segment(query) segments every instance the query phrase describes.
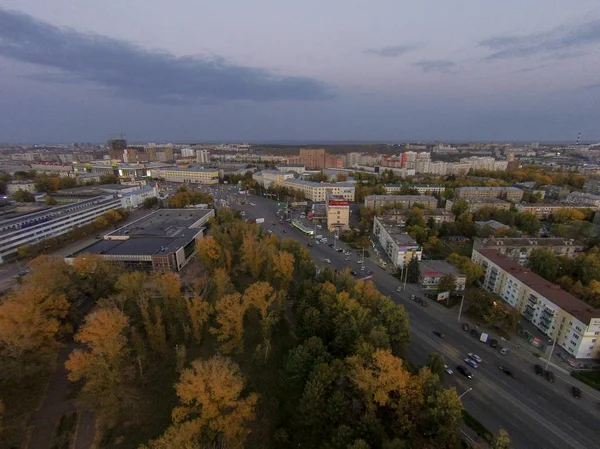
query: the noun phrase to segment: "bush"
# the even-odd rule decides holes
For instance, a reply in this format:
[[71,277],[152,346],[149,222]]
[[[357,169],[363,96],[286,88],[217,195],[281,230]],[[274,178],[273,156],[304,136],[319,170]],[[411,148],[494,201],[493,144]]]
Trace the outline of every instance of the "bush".
[[600,371],[576,371],[571,373],[571,376],[583,382],[589,386],[595,389],[600,391]]

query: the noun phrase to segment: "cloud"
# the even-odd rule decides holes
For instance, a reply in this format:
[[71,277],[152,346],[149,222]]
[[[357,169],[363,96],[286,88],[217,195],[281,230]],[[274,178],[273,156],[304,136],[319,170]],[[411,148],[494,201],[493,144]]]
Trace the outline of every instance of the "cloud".
[[583,23],[561,26],[545,32],[522,35],[495,37],[482,41],[478,44],[493,52],[484,59],[489,61],[507,59],[525,58],[531,56],[539,56],[550,59],[566,59],[583,55],[579,48],[600,44],[600,18]]
[[456,63],[448,60],[424,60],[414,63],[413,65],[422,69],[426,73],[431,72],[435,72],[454,73],[451,69],[456,67]]
[[535,71],[548,66],[547,64],[540,64],[542,65],[538,65],[531,67],[529,67],[513,71],[512,73],[525,73]]
[[330,98],[334,95],[329,87],[312,78],[275,75],[263,69],[236,65],[219,57],[178,57],[166,52],[145,49],[125,41],[103,36],[94,35],[57,27],[37,20],[27,15],[0,9],[0,56],[53,69],[53,73],[36,75],[36,79],[46,82],[86,81],[109,88],[117,95],[152,103],[173,104],[189,104],[235,100],[269,101],[278,100],[318,100]]
[[421,48],[419,45],[411,44],[405,45],[391,46],[387,46],[377,49],[371,49],[365,50],[365,53],[372,54],[385,57],[397,57],[418,49]]

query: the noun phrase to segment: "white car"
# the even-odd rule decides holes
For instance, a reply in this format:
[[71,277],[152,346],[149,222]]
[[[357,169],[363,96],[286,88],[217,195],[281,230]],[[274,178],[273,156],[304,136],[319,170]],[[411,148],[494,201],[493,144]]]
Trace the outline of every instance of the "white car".
[[323,238],[323,236],[321,235],[316,235],[316,239],[320,239],[319,240]]
[[326,258],[327,259],[324,259],[325,262],[329,264],[331,263],[331,260]]
[[500,352],[502,355],[506,355],[509,351],[509,350],[510,349],[505,347],[501,349]]
[[473,353],[468,353],[467,355],[472,359],[476,361],[477,363],[481,363],[483,362],[482,358],[478,355]]
[[322,228],[322,226],[320,225],[315,226],[317,227],[317,229],[321,230]]
[[316,239],[315,244],[319,245],[321,243],[319,242],[321,241],[317,240]]
[[349,261],[352,259],[349,257],[345,257],[344,261],[345,259],[345,261]]
[[322,238],[321,240],[323,243],[327,243],[328,241],[328,239],[327,238]]
[[362,265],[360,269],[361,271],[365,271],[365,269],[366,269],[364,265]]
[[402,287],[400,286],[398,287],[397,287],[396,291],[399,292],[403,291],[402,290]]
[[447,365],[444,365],[444,369],[447,374],[451,375],[453,374],[453,370]]

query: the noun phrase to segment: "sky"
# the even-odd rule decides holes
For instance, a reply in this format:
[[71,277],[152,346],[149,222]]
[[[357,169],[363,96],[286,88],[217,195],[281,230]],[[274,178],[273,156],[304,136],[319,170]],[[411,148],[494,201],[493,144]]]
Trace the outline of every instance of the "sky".
[[289,142],[306,143],[344,141],[400,142],[409,141],[575,141],[580,132],[582,141],[600,141],[600,2],[596,0],[501,0],[374,0],[305,0],[298,2],[267,0],[171,0],[105,0],[101,2],[75,2],[71,0],[0,0],[0,143],[103,142],[121,133],[136,142]]

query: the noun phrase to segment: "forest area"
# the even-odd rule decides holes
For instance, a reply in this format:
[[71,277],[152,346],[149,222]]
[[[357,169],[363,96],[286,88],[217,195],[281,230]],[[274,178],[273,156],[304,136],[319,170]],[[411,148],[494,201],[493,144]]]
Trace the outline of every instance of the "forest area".
[[[352,275],[327,269],[318,273],[305,247],[293,239],[280,240],[261,231],[259,225],[244,223],[238,213],[223,208],[211,224],[210,235],[201,240],[196,251],[204,272],[186,284],[176,273],[124,272],[120,267],[95,256],[79,256],[71,265],[44,255],[34,259],[20,286],[0,303],[0,397],[0,446],[19,447],[27,434],[27,419],[42,395],[50,374],[55,370],[58,349],[72,343],[74,348],[65,364],[73,395],[83,407],[94,412],[98,447],[141,448],[376,448],[463,448],[459,433],[464,411],[455,389],[443,388],[443,357],[432,353],[429,366],[416,368],[403,359],[410,337],[406,310],[378,292],[372,282],[355,282]],[[82,313],[82,305],[90,304],[90,313]]]

